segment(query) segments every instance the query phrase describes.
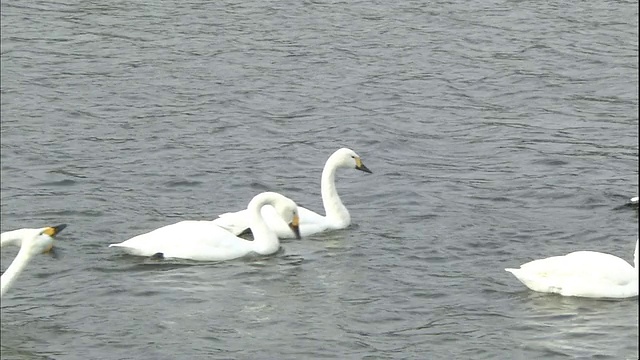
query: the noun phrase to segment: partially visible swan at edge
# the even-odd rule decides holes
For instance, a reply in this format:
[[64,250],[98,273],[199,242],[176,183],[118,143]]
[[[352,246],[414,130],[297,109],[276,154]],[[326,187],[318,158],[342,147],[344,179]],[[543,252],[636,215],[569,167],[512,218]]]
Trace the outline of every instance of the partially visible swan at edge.
[[637,204],[639,201],[639,197],[637,196],[632,198],[631,197],[630,202],[632,204]]
[[[326,217],[303,207],[298,207],[300,216],[300,230],[302,237],[327,230],[342,229],[348,227],[351,222],[350,214],[338,195],[335,183],[336,170],[340,168],[354,169],[370,173],[371,172],[363,163],[359,155],[349,148],[341,148],[333,153],[328,159],[323,170],[321,180],[321,193]],[[221,214],[213,222],[217,225],[224,228],[237,235],[246,231],[249,226],[249,217],[246,210]],[[268,206],[262,209],[262,214],[269,227],[275,231],[279,238],[293,238],[294,234],[283,220],[276,213],[272,207]]]
[[61,225],[36,229],[28,228],[21,229],[5,232],[0,235],[0,243],[1,247],[9,245],[19,245],[20,249],[17,255],[5,272],[1,275],[0,297],[4,296],[8,289],[13,285],[32,257],[40,253],[45,253],[51,250],[53,246],[53,237],[65,228],[66,224]]
[[278,237],[265,223],[260,212],[261,208],[266,205],[273,205],[277,211],[299,239],[299,218],[297,206],[292,200],[276,193],[270,192],[265,192],[257,195],[249,202],[247,210],[250,218],[250,226],[254,236],[254,241],[249,241],[238,237],[210,221],[183,221],[162,227],[147,233],[139,235],[121,243],[108,245],[112,247],[120,247],[132,255],[147,256],[160,256],[164,258],[177,258],[204,261],[215,261],[235,259],[253,253],[264,255],[269,255],[278,251],[280,245]]
[[563,256],[556,256],[532,261],[522,265],[517,269],[504,269],[512,274],[530,289],[538,292],[555,293],[565,296],[570,296],[596,298],[624,298],[638,296],[638,241],[637,239],[634,255],[634,266],[616,256],[604,253],[589,251],[576,251]]

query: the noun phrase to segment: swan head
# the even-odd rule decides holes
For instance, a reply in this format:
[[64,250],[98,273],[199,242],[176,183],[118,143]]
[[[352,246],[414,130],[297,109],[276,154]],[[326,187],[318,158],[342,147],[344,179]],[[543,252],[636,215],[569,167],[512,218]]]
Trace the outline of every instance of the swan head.
[[347,148],[341,148],[335,152],[331,157],[336,163],[339,167],[348,168],[352,168],[369,173],[373,173],[364,165],[360,156],[352,150]]
[[26,246],[31,254],[47,253],[52,250],[53,246],[53,238],[68,225],[64,224],[60,224],[60,225],[38,229],[33,229],[33,234],[29,237],[25,237],[22,241],[22,246]]
[[277,212],[280,216],[288,225],[295,235],[296,239],[301,239],[299,227],[300,220],[299,219],[298,209],[296,203],[290,199],[283,197],[277,202],[274,206]]

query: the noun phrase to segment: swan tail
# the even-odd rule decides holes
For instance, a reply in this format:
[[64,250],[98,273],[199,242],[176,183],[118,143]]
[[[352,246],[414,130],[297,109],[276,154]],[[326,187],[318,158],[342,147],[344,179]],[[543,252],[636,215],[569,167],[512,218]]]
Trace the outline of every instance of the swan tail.
[[123,250],[129,254],[133,255],[144,256],[148,256],[149,254],[143,250],[120,243],[121,244],[110,244],[109,247],[115,247],[123,249]]

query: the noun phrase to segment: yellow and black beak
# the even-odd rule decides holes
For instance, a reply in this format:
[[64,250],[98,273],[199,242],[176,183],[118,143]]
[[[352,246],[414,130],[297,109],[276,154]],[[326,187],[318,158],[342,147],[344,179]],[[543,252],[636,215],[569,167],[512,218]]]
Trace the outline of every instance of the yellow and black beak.
[[295,215],[292,221],[289,225],[289,226],[294,233],[296,239],[301,239],[301,237],[299,227],[299,216],[297,215]]
[[43,231],[43,234],[49,235],[49,236],[53,237],[58,233],[67,227],[67,225],[65,224],[61,224],[53,227],[49,227]]
[[[65,228],[68,226],[65,224],[61,224],[56,226],[46,228],[42,233],[52,237],[53,237]],[[58,258],[54,247],[52,242],[48,249],[47,249],[43,252],[51,254],[54,258]]]
[[358,170],[360,170],[368,173],[372,173],[363,163],[360,157],[355,157],[356,167],[354,167]]

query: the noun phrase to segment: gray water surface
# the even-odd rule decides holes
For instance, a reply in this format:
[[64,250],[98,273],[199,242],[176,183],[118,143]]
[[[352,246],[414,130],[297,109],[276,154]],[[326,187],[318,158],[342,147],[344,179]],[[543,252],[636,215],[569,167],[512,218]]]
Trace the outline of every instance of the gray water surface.
[[[638,357],[638,299],[605,301],[532,293],[503,268],[580,249],[607,252],[631,261],[638,232],[638,209],[624,204],[638,193],[638,1],[561,2],[557,1],[337,2],[305,1],[127,2],[2,0],[1,7],[1,230],[69,223],[57,242],[60,258],[37,256],[2,302],[1,359],[568,359],[573,358],[634,359]],[[183,219],[211,219],[223,212],[244,208],[253,195],[266,190],[279,191],[307,207],[322,212],[319,183],[323,164],[332,152],[345,145],[358,152],[373,174],[341,170],[336,184],[351,215],[354,223],[347,229],[284,242],[276,255],[217,263],[149,259],[126,255],[108,245]],[[2,249],[2,270],[6,269],[18,249]]]

